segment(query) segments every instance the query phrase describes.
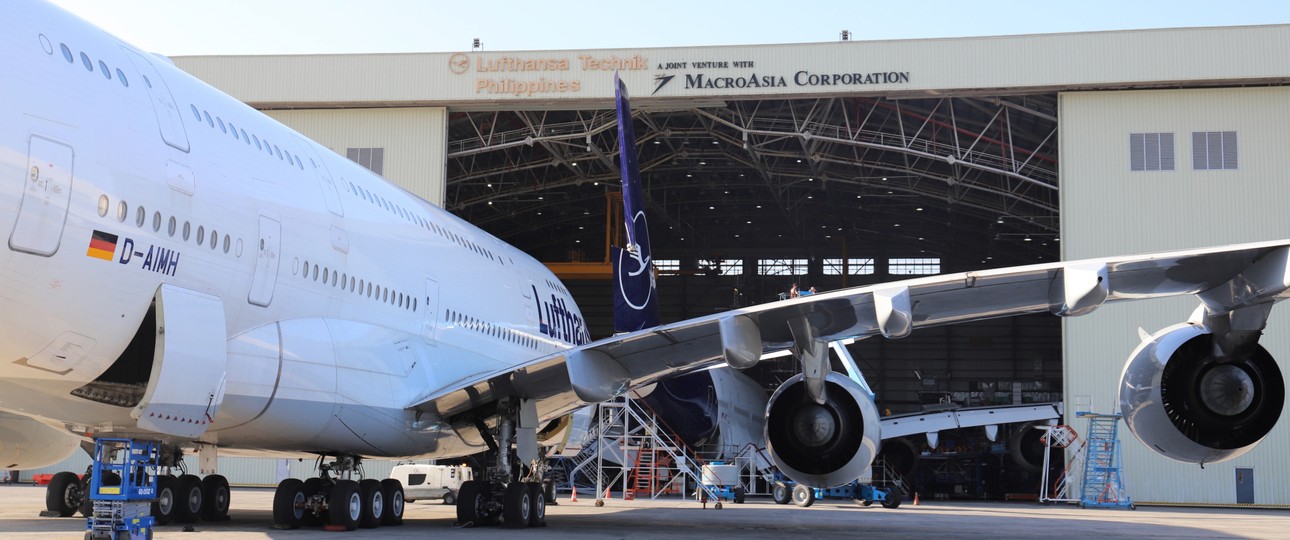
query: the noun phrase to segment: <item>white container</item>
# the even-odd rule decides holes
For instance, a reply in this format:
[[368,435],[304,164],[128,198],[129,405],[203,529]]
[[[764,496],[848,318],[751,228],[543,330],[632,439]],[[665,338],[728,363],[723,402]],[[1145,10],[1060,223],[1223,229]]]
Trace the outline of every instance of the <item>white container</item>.
[[739,483],[738,468],[734,465],[722,464],[720,465],[703,465],[701,473],[701,481],[703,485],[733,486]]

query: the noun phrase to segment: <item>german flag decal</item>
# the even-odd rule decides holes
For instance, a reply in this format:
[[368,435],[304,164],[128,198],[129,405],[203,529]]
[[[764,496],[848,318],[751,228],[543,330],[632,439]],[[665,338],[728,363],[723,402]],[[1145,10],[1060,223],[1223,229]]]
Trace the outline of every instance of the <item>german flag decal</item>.
[[87,252],[87,256],[93,257],[109,261],[113,260],[118,238],[116,235],[94,230],[92,236]]

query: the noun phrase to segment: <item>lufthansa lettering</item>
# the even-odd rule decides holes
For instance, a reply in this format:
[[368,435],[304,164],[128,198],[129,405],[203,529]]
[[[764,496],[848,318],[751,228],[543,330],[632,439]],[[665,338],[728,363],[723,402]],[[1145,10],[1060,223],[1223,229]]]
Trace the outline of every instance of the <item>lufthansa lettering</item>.
[[539,71],[569,71],[569,62],[567,58],[549,58],[527,59],[515,57],[504,57],[493,59],[485,59],[481,57],[476,59],[476,70],[481,73],[488,72],[516,72]]
[[794,82],[797,86],[842,86],[876,84],[888,84],[909,83],[909,72],[884,72],[862,73],[831,73],[821,74],[813,73],[803,70],[796,73],[793,78]]

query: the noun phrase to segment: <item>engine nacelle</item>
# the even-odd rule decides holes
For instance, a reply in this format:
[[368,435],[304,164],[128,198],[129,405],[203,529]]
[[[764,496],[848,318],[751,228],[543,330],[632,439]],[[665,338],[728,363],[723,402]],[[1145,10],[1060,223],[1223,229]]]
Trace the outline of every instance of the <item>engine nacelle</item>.
[[807,392],[803,375],[799,374],[781,385],[771,397],[767,406],[765,436],[770,456],[780,471],[798,483],[815,488],[828,488],[854,481],[870,466],[879,449],[881,439],[879,415],[872,399],[859,384],[839,373],[833,372],[826,376],[826,404],[816,404]]
[[55,464],[67,458],[81,445],[75,436],[47,425],[28,417],[0,412],[0,469],[35,469]]
[[1161,330],[1142,343],[1132,354],[1122,373],[1119,389],[1120,409],[1130,430],[1143,444],[1168,458],[1183,462],[1204,464],[1232,459],[1250,450],[1273,428],[1280,416],[1285,398],[1285,384],[1276,362],[1264,348],[1256,343],[1242,347],[1230,356],[1219,356],[1213,343],[1215,337],[1201,325],[1182,323]]

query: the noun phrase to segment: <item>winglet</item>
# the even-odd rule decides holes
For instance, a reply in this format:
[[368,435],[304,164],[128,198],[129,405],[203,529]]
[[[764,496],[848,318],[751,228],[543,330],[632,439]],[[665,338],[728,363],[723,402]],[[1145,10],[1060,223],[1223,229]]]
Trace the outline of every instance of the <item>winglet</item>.
[[660,320],[649,240],[648,226],[644,208],[628,92],[616,72],[615,77],[615,97],[619,132],[620,160],[627,244],[626,248],[612,247],[611,254],[613,264],[615,332],[630,332],[660,325]]

